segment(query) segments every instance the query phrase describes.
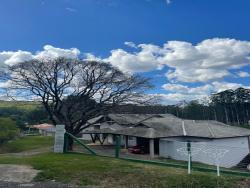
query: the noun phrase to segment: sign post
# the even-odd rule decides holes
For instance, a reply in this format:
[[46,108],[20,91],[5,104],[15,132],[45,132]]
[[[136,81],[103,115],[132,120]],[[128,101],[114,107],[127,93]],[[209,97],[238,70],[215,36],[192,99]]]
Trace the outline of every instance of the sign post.
[[191,174],[191,143],[189,142],[187,142],[187,146],[188,158],[188,174]]
[[55,141],[54,144],[54,153],[63,153],[64,151],[64,142],[65,126],[63,125],[56,125]]

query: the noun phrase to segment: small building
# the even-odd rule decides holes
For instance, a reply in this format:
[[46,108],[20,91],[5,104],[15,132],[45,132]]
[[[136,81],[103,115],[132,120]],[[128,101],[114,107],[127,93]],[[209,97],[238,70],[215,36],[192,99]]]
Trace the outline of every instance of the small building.
[[44,123],[44,124],[33,125],[30,127],[37,129],[38,129],[39,133],[40,134],[44,136],[54,136],[55,132],[55,126],[51,124]]
[[103,144],[114,144],[116,135],[122,135],[122,144],[125,148],[136,145],[143,145],[148,148],[149,153],[152,158],[157,154],[161,157],[170,158],[178,160],[187,160],[187,156],[185,155],[187,143],[191,143],[192,160],[203,163],[214,165],[216,160],[220,160],[220,166],[226,167],[230,167],[242,165],[246,166],[247,159],[250,158],[250,142],[249,138],[250,134],[250,130],[248,129],[227,125],[223,123],[215,121],[195,120],[184,120],[176,117],[170,114],[159,114],[155,115],[149,114],[110,114],[99,116],[89,121],[89,128],[83,131],[83,135],[88,134],[93,141],[99,140]]

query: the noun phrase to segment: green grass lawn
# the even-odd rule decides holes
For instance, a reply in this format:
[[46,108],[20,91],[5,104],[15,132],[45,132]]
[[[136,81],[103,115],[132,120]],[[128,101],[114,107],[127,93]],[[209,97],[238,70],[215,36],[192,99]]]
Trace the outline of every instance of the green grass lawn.
[[112,158],[111,158],[80,154],[60,154],[46,153],[33,156],[22,157],[14,156],[0,156],[0,163],[19,164],[28,164],[41,171],[36,178],[37,181],[50,180],[55,180],[60,182],[69,183],[80,185],[95,185],[109,188],[114,187],[119,188],[124,187],[139,188],[143,187],[164,188],[172,187],[179,188],[216,188],[250,187],[250,179],[241,177],[223,176],[217,178],[215,174],[195,172],[191,175],[187,175],[187,171],[184,169],[180,169],[150,165],[135,163]]
[[29,150],[42,148],[52,146],[53,144],[53,140],[54,138],[49,136],[45,137],[46,136],[26,136],[16,140],[12,140],[2,145],[0,145],[0,153],[15,153]]

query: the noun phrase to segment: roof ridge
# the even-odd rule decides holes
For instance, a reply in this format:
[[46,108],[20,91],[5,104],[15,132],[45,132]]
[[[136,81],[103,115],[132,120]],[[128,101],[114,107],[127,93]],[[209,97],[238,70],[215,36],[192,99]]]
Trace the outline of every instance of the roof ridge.
[[186,133],[184,120],[182,120],[182,125],[183,135],[186,136],[187,136],[187,133]]
[[[140,121],[133,125],[135,126],[135,127],[141,123],[152,118],[157,116],[158,115],[154,114],[153,115],[144,119]],[[151,128],[153,127],[147,126],[149,125],[144,124],[146,127]]]
[[215,138],[214,132],[213,134],[212,126],[211,128],[209,122],[208,121],[207,124],[209,131],[213,138],[214,136]]

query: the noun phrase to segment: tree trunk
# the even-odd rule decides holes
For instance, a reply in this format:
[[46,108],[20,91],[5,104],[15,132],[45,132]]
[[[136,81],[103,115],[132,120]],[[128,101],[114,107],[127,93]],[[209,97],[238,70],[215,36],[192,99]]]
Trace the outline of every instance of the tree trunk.
[[247,117],[248,121],[249,119],[249,113],[248,109],[246,109]]
[[[73,149],[73,145],[74,141],[72,137],[68,136],[67,137],[67,141],[66,139],[67,143],[67,146],[66,144],[67,148],[66,148],[68,151],[72,151]],[[65,128],[66,132],[71,133],[69,134],[75,135],[73,133],[72,126],[71,126],[67,124],[65,124]]]
[[204,120],[206,120],[205,115],[205,111],[204,107],[202,107],[203,119]]
[[229,113],[231,112],[231,119],[230,117],[230,113],[229,115],[229,119],[231,120],[229,120],[233,126],[235,122],[236,122],[234,116],[235,118],[234,113],[234,112],[231,104],[230,103],[229,110],[230,110]]
[[217,116],[215,108],[213,109],[214,111],[214,118],[216,122],[217,120]]
[[225,106],[224,108],[226,119],[226,123],[229,124],[228,114]]
[[176,109],[176,116],[179,117],[178,109]]
[[237,106],[235,106],[236,116],[238,126],[240,126],[239,114],[238,111]]

